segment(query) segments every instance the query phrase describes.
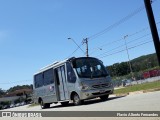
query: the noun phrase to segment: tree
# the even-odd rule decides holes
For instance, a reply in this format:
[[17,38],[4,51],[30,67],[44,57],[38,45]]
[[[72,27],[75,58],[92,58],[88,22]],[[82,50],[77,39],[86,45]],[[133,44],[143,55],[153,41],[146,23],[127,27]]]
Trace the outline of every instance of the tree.
[[[132,65],[132,69],[134,73],[139,72],[145,71],[145,70],[153,68],[158,66],[158,62],[157,57],[155,53],[147,55],[145,55],[141,56],[130,61],[131,65]],[[112,77],[122,76],[127,75],[127,78],[129,78],[132,76],[129,73],[131,72],[129,68],[128,62],[123,62],[119,63],[116,63],[112,65],[108,66],[107,65],[107,69],[108,69],[111,76]],[[141,75],[137,73],[136,76],[139,78],[141,78]]]
[[4,95],[5,95],[5,91],[0,88],[0,97]]
[[13,92],[17,90],[24,89],[33,89],[33,85],[32,84],[30,85],[25,85],[19,86],[19,85],[12,87],[11,88],[6,91],[8,92]]

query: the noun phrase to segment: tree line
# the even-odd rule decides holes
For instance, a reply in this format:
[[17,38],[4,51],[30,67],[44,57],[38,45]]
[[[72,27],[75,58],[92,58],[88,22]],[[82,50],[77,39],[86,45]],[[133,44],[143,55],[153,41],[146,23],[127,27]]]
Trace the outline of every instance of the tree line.
[[8,93],[15,92],[13,91],[24,89],[33,89],[33,85],[32,84],[30,85],[19,85],[12,87],[7,90],[2,90],[0,87],[0,97],[4,96],[5,95]]
[[[138,73],[143,72],[147,70],[154,69],[152,68],[158,67],[158,62],[157,58],[156,53],[154,53],[152,54],[144,55],[134,59],[130,61],[133,73],[137,74]],[[108,69],[111,76],[112,77],[124,76],[130,74],[131,71],[130,70],[129,65],[127,60],[126,62],[116,63],[112,65],[108,66],[107,65],[107,69]]]
[[18,85],[10,88],[5,92],[11,93],[9,92],[13,92],[17,90],[26,89],[33,89],[33,85],[32,84],[30,85],[20,85],[22,86]]

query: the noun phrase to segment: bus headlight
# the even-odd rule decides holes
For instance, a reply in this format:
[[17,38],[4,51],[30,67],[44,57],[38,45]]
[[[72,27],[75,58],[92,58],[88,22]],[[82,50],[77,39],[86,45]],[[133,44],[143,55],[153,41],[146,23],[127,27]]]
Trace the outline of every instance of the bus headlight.
[[86,85],[84,85],[80,88],[83,90],[88,90],[90,88]]
[[89,86],[85,84],[81,83],[80,87],[82,91],[83,90],[88,90],[89,88]]

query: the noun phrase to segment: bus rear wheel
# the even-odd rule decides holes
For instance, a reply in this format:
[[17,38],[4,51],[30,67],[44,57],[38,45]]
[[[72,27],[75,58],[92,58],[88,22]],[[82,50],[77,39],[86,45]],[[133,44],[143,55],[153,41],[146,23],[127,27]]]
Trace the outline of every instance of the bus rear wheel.
[[44,105],[43,100],[41,100],[40,103],[40,105],[42,109],[49,108],[50,106],[50,104],[49,103],[45,103]]
[[75,93],[73,96],[73,99],[74,105],[81,105],[82,103],[82,99],[81,101],[79,95]]

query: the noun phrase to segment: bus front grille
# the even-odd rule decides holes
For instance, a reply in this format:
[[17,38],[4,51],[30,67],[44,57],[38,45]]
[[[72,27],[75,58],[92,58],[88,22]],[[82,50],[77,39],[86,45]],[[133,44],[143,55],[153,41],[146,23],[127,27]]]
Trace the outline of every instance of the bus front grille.
[[109,93],[112,91],[110,90],[108,91],[106,91],[102,93],[98,92],[94,93],[91,94],[93,95],[99,95]]
[[105,88],[109,87],[109,83],[107,83],[105,84],[93,85],[92,88],[97,88],[95,89],[101,88]]

